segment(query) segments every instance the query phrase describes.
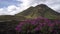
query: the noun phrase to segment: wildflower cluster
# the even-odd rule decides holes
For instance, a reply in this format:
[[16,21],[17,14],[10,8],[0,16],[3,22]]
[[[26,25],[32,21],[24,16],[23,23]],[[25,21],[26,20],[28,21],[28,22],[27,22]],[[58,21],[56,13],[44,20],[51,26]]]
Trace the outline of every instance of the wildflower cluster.
[[30,20],[26,19],[28,20],[22,21],[17,25],[15,29],[17,30],[15,31],[22,32],[32,32],[39,31],[43,33],[51,33],[52,32],[57,33],[58,31],[59,29],[60,31],[60,20],[54,19],[53,21],[53,19],[41,18],[40,17],[35,19]]

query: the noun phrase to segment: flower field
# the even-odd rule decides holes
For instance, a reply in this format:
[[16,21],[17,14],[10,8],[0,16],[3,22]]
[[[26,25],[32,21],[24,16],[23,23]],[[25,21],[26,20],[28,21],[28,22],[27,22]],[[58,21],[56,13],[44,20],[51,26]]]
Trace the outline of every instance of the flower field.
[[30,34],[28,33],[33,34],[59,34],[60,32],[60,20],[54,19],[55,20],[52,19],[42,18],[38,17],[40,18],[32,19],[33,20],[26,19],[25,21],[21,21],[15,28],[15,29],[18,33],[19,34]]

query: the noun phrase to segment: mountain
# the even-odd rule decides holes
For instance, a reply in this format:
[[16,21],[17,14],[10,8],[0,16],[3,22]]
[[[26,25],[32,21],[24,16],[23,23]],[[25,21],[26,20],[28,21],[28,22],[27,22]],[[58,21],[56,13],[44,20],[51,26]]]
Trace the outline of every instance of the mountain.
[[60,13],[57,12],[50,8],[46,5],[45,4],[42,4],[38,5],[34,7],[32,6],[25,10],[13,16],[11,15],[4,15],[0,16],[0,21],[9,21],[14,20],[19,21],[27,19],[32,19],[40,17],[42,17],[50,19],[60,19]]
[[57,12],[50,8],[46,5],[45,4],[42,4],[38,5],[34,7],[32,7],[32,6],[22,12],[15,15],[16,16],[23,16],[27,18],[31,18],[31,19],[39,17],[39,16],[44,17],[50,19],[60,19],[59,16],[60,18],[60,13]]

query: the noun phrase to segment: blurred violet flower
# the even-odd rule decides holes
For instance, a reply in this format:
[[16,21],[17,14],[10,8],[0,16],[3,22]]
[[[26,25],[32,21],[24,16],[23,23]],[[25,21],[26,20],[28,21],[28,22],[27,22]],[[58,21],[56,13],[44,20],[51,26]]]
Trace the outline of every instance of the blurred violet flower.
[[19,32],[23,30],[19,27],[16,27],[15,30]]
[[40,26],[37,26],[34,30],[34,31],[38,31],[41,30]]
[[[25,28],[27,27],[25,27],[24,27],[25,23],[26,24],[29,24],[26,26],[28,26],[27,29],[28,27],[29,29],[28,28],[27,32],[28,30],[29,32],[30,27],[34,27],[36,24],[36,27],[32,30],[36,30],[35,31],[43,29],[43,27],[46,27],[47,26],[51,28],[51,30],[50,30],[51,32],[56,24],[59,25],[60,23],[60,21],[58,20],[53,20],[53,21],[52,23],[51,19],[43,18],[44,17],[39,17],[31,20],[29,19],[24,20],[26,21],[21,21],[16,27],[15,29],[18,31],[22,31],[22,27],[23,27]],[[33,25],[31,26],[29,26],[28,25],[29,25]]]
[[54,27],[55,23],[48,23],[49,28],[50,27]]

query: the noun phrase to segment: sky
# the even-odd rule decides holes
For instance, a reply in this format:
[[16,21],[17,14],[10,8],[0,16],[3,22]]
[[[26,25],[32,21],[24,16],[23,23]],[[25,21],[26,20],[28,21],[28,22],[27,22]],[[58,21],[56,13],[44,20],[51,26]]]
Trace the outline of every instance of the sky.
[[46,4],[47,6],[60,13],[60,0],[0,0],[0,15],[14,15],[18,13],[23,11],[24,10],[25,10],[31,6],[35,6],[39,4]]

